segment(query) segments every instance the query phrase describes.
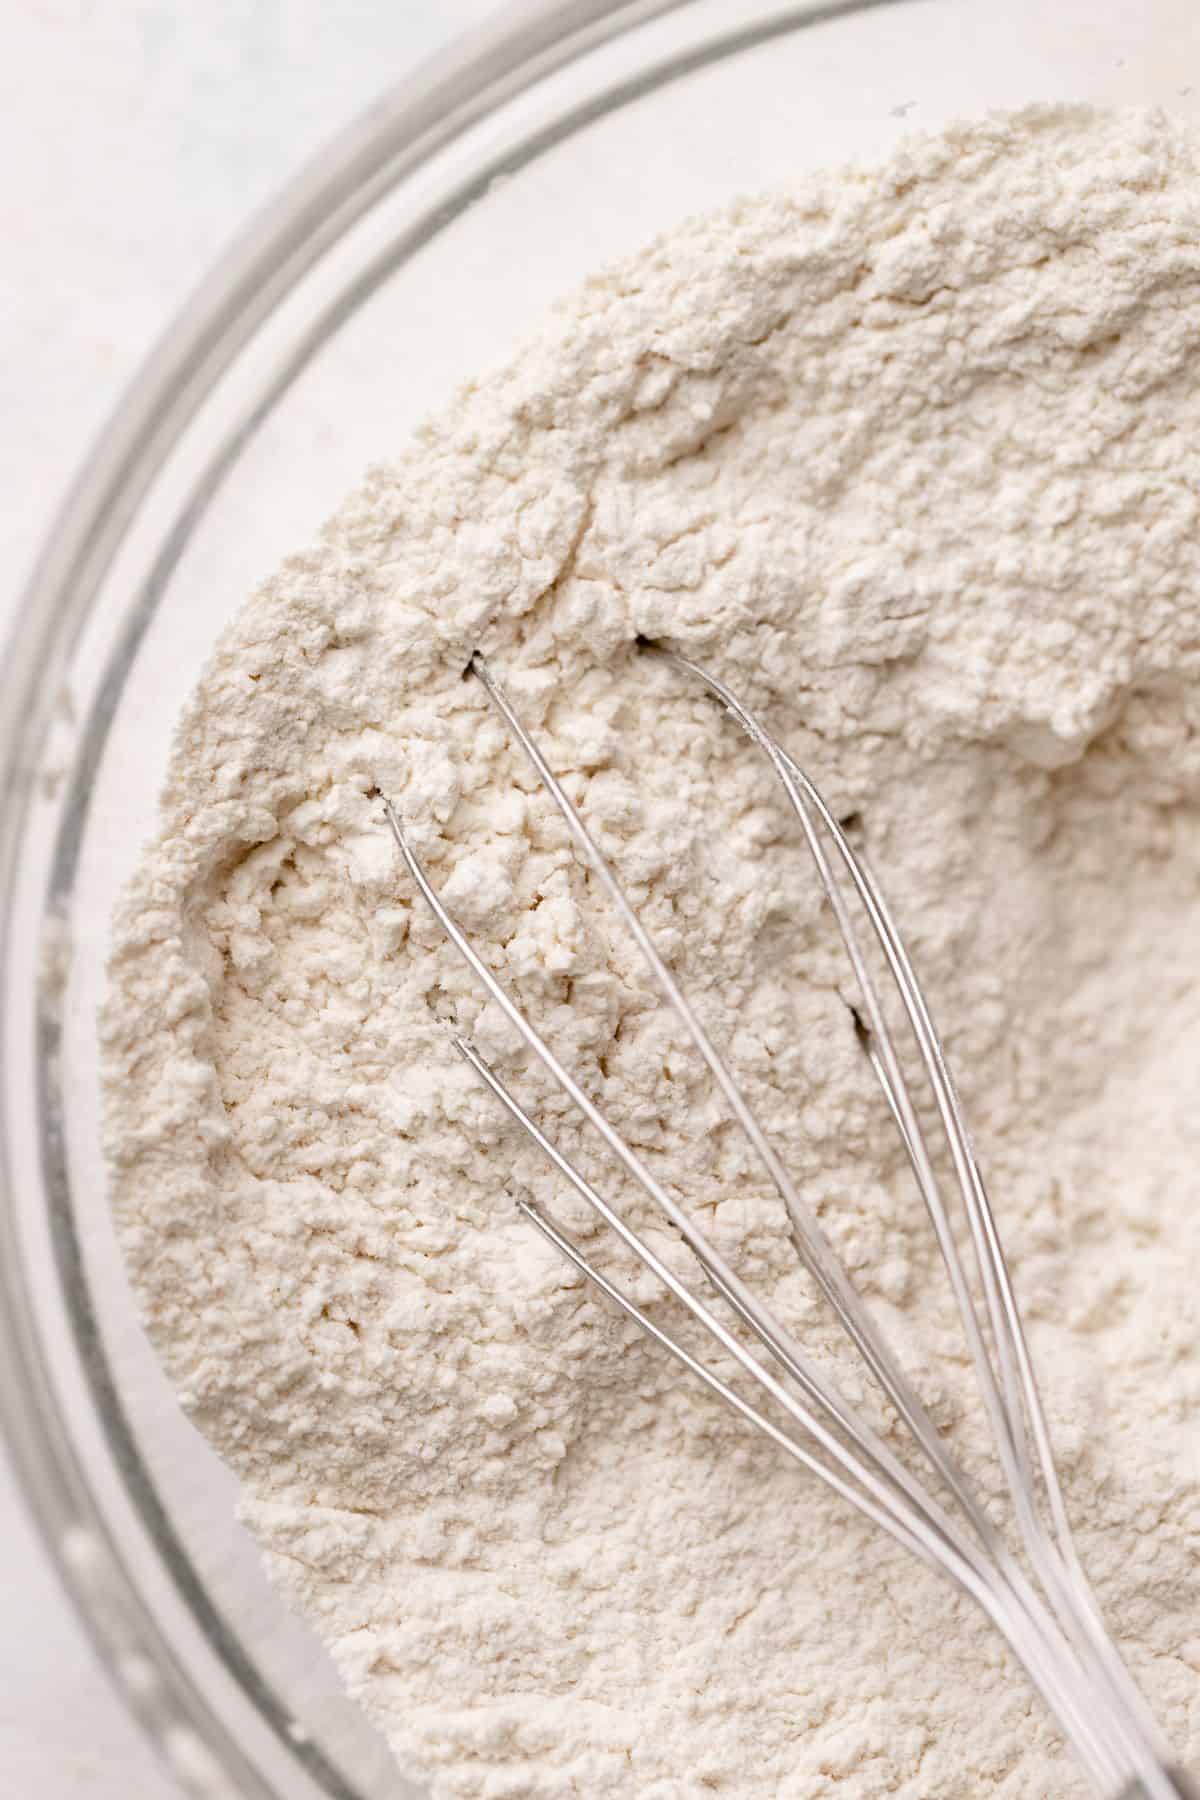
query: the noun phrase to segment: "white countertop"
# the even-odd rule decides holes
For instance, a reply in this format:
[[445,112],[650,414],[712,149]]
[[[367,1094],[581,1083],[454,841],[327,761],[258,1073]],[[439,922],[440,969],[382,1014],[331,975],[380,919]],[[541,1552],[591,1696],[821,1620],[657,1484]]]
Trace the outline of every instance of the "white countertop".
[[[0,634],[7,635],[24,574],[74,466],[145,351],[247,213],[275,190],[296,166],[393,79],[486,9],[486,0],[216,0],[186,7],[161,0],[0,0],[0,308],[4,347],[0,362]],[[0,1639],[0,1793],[15,1800],[173,1800],[179,1791],[150,1752],[95,1659],[38,1543],[11,1476],[0,1455],[0,1587],[5,1601]]]

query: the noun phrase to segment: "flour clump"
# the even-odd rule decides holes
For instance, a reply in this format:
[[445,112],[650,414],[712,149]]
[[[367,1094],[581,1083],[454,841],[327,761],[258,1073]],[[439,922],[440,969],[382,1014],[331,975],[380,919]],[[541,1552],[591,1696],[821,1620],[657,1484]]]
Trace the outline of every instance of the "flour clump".
[[[571,1156],[669,1259],[679,1250],[524,1054],[398,870],[377,793],[393,797],[447,902],[564,1060],[745,1277],[854,1396],[853,1364],[798,1264],[781,1207],[483,694],[461,672],[478,647],[501,674],[964,1462],[992,1478],[934,1246],[852,1028],[839,949],[771,777],[692,685],[635,651],[641,633],[696,655],[745,695],[864,835],[947,1036],[1016,1273],[1083,1553],[1137,1676],[1184,1758],[1198,1755],[1195,1533],[1196,1060],[1200,1050],[1200,147],[1166,117],[1041,108],[912,141],[879,171],[838,173],[685,225],[577,294],[511,367],[465,392],[255,595],[214,654],[179,730],[161,821],[118,916],[104,1029],[114,1205],[148,1327],[192,1417],[241,1476],[243,1519],[405,1768],[425,1770],[437,1800],[615,1795],[650,1800],[1083,1796],[1053,1729],[974,1610],[760,1444],[580,1283],[512,1204],[529,1194],[587,1243],[594,1225],[452,1050],[448,1027],[466,1031]],[[606,1263],[652,1311],[665,1303],[613,1250]]]

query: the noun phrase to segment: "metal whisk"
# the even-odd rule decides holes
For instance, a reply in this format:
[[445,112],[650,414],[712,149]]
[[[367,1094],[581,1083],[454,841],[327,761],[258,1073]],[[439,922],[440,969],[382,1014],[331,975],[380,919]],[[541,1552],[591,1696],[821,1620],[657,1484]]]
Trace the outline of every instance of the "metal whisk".
[[[651,1318],[532,1201],[516,1202],[532,1223],[604,1295],[737,1415],[915,1555],[947,1576],[975,1601],[1005,1638],[1050,1710],[1097,1794],[1108,1800],[1200,1800],[1190,1781],[1174,1770],[1156,1726],[1109,1636],[1074,1547],[1043,1408],[1006,1260],[942,1045],[898,930],[872,874],[810,779],[724,683],[690,660],[659,645],[642,645],[706,688],[770,761],[799,823],[845,945],[861,998],[853,1023],[893,1117],[932,1225],[954,1296],[1024,1550],[1021,1562],[994,1525],[717,1050],[624,894],[612,870],[501,687],[478,654],[468,667],[521,747],[712,1075],[787,1211],[798,1253],[925,1459],[932,1482],[915,1477],[755,1295],[586,1094],[483,961],[438,897],[391,801],[384,799],[386,817],[408,871],[443,929],[524,1042],[691,1251],[731,1318],[677,1276],[552,1142],[467,1038],[455,1037],[455,1047],[549,1162],[740,1370],[756,1399],[748,1400]],[[943,1187],[871,973],[847,892],[867,925],[911,1030],[953,1178],[951,1187],[969,1235],[982,1308],[977,1302],[950,1223]]]

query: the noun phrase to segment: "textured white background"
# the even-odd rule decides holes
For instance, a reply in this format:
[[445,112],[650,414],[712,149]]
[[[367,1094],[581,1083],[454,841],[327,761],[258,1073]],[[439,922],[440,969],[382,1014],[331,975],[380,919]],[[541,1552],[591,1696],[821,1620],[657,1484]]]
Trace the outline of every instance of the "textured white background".
[[[76,461],[145,351],[247,213],[281,184],[296,165],[386,85],[488,8],[484,0],[64,0],[0,0],[0,632],[7,636],[24,572]],[[0,1794],[7,1800],[170,1800],[178,1791],[149,1753],[95,1661],[45,1560],[0,1453]]]

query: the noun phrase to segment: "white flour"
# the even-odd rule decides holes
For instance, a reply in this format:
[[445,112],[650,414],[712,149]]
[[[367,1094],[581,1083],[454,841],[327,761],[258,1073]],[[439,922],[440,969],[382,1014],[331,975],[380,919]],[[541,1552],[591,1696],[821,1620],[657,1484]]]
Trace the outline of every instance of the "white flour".
[[459,675],[481,645],[548,749],[933,1407],[973,1466],[986,1451],[928,1231],[838,991],[844,967],[782,803],[743,741],[683,679],[631,650],[639,631],[697,653],[760,707],[843,813],[854,810],[944,1026],[1017,1272],[1081,1542],[1111,1617],[1180,1754],[1198,1761],[1196,1314],[1200,883],[1200,149],[1168,120],[1045,110],[913,143],[880,173],[838,175],[682,228],[578,295],[513,368],[467,392],[254,598],[206,671],[177,743],[161,826],[118,919],[106,1032],[115,1207],[150,1329],[194,1419],[241,1474],[246,1522],[408,1770],[425,1769],[437,1796],[917,1800],[1081,1794],[1049,1722],[974,1611],[751,1438],[593,1298],[513,1208],[528,1190],[584,1237],[587,1220],[450,1049],[443,1021],[458,1022],[636,1222],[647,1213],[518,1050],[399,872],[372,790],[394,796],[454,910],[589,1088],[817,1355],[850,1366],[791,1249],[782,1212],[475,685]]

